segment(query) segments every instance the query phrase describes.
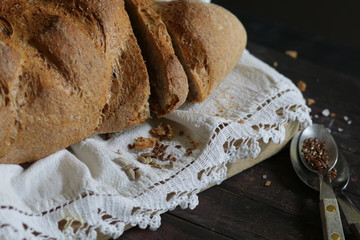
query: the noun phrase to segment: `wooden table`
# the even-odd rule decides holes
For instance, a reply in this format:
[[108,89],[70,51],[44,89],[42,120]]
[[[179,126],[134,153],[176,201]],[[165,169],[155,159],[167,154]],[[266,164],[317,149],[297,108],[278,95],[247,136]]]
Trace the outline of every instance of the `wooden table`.
[[[131,229],[124,233],[120,239],[150,239],[214,239],[218,240],[239,239],[303,239],[310,240],[323,238],[319,210],[319,196],[317,192],[307,187],[297,176],[292,168],[289,157],[289,148],[285,147],[281,152],[267,160],[225,181],[221,185],[213,187],[199,194],[199,205],[193,210],[183,210],[179,208],[171,212],[162,215],[162,225],[157,231],[143,230],[136,228]],[[313,116],[319,116],[313,119],[314,122],[323,124],[332,130],[333,135],[351,168],[351,180],[346,191],[356,206],[360,208],[360,110],[360,78],[340,73],[350,66],[341,66],[337,69],[327,63],[322,66],[303,60],[301,50],[298,59],[293,59],[287,56],[281,51],[251,42],[251,35],[248,48],[254,55],[271,65],[276,61],[278,65],[277,70],[291,79],[296,83],[300,80],[307,82],[307,88],[304,94],[304,98],[312,98],[316,101],[311,107]],[[342,214],[343,226],[347,239],[355,239],[349,230],[345,219]],[[325,117],[321,113],[326,108],[337,115]],[[265,180],[270,180],[272,184],[268,187],[264,186]],[[344,119],[345,115],[352,121],[351,125]],[[356,73],[355,68],[351,73]]]

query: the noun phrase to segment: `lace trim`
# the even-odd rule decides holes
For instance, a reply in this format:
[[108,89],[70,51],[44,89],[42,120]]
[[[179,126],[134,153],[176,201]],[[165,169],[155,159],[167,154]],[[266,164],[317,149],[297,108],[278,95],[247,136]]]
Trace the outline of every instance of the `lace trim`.
[[[161,219],[159,215],[167,211],[174,209],[178,206],[185,208],[195,208],[198,204],[198,199],[197,194],[204,188],[211,184],[219,184],[225,179],[227,171],[226,163],[234,161],[239,158],[255,157],[261,152],[258,140],[263,140],[265,143],[271,141],[275,143],[281,142],[285,137],[285,130],[282,124],[289,121],[297,121],[301,122],[303,126],[307,126],[311,121],[308,115],[309,110],[306,106],[299,104],[276,108],[276,104],[272,108],[280,120],[274,125],[262,124],[252,125],[250,130],[254,133],[245,139],[237,137],[241,135],[233,130],[243,125],[247,128],[249,127],[241,122],[251,121],[256,115],[256,114],[275,100],[285,95],[295,91],[288,89],[277,94],[259,105],[253,113],[239,119],[235,122],[222,120],[213,131],[210,141],[207,143],[207,147],[212,147],[217,144],[220,138],[226,135],[225,133],[229,131],[232,133],[222,145],[222,153],[217,163],[215,162],[198,172],[196,177],[198,184],[193,186],[189,191],[177,192],[172,191],[167,194],[166,199],[167,204],[162,207],[152,209],[140,207],[133,207],[127,210],[128,206],[124,206],[120,209],[114,209],[112,207],[120,208],[115,203],[121,202],[121,196],[113,194],[99,194],[92,191],[86,192],[74,199],[46,211],[39,213],[31,213],[9,206],[0,206],[0,215],[2,211],[10,211],[14,214],[19,214],[34,218],[34,221],[43,221],[42,217],[55,217],[58,221],[58,226],[50,231],[55,236],[59,236],[60,230],[64,239],[96,239],[97,234],[96,229],[103,234],[116,238],[122,234],[126,225],[129,224],[143,228],[149,227],[153,230],[157,229],[160,225]],[[6,237],[6,239],[55,239],[39,232],[26,224],[22,223],[22,228],[12,226],[5,224],[0,225],[0,237]],[[156,183],[146,189],[132,199],[136,199],[142,197],[149,191],[161,185],[164,185],[191,166],[197,162],[194,160],[189,163],[170,177]],[[66,210],[77,212],[78,206],[87,207],[89,212],[85,220],[81,216],[79,212],[79,218],[66,216]],[[113,209],[113,214],[106,212],[101,206],[91,207],[89,198],[94,198],[101,199],[103,204],[108,209]],[[120,219],[119,216],[127,216],[126,211],[129,212],[128,219]],[[117,206],[107,206],[108,202]]]

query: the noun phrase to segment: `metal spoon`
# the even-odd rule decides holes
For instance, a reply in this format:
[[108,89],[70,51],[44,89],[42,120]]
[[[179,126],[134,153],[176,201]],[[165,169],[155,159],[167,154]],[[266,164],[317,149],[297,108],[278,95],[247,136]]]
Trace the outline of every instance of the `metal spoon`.
[[[300,160],[298,148],[299,144],[299,140],[302,132],[298,132],[293,138],[291,143],[290,150],[291,161],[295,171],[301,180],[303,180],[305,184],[315,189],[320,190],[320,206],[324,236],[324,239],[327,240],[339,239],[340,240],[345,239],[344,235],[338,206],[335,195],[328,181],[323,181],[324,177],[321,175],[309,170],[302,162],[302,160]],[[327,179],[327,174],[325,174],[325,179]],[[319,178],[321,183],[319,185]]]
[[[311,171],[318,173],[322,175],[327,175],[329,170],[331,170],[335,165],[337,161],[338,157],[338,149],[335,141],[332,136],[324,126],[319,124],[313,124],[302,131],[299,141],[298,146],[299,154],[302,161],[307,168]],[[306,139],[311,139],[309,138],[316,139],[320,142],[324,142],[327,152],[328,152],[329,162],[327,167],[320,170],[317,170],[310,166],[307,162],[304,154],[302,151],[303,146]]]
[[352,202],[346,195],[344,191],[347,186],[349,182],[350,176],[350,172],[348,164],[345,158],[340,153],[338,163],[336,164],[337,174],[336,178],[332,182],[333,187],[337,194],[337,199],[340,206],[342,210],[349,225],[350,229],[356,238],[360,240],[360,215],[359,211]]
[[[358,210],[354,205],[350,199],[345,195],[344,191],[348,184],[350,179],[350,170],[347,162],[343,155],[340,153],[338,157],[338,160],[335,166],[337,170],[337,174],[336,178],[332,180],[331,184],[335,190],[337,197],[338,202],[346,218],[352,232],[356,237],[360,240],[360,214]],[[301,133],[297,133],[294,137],[290,151],[291,151],[291,161],[296,173],[303,182],[310,187],[318,191],[319,191],[319,185],[318,178],[317,174],[308,171],[304,164],[301,164],[298,158],[296,149]]]

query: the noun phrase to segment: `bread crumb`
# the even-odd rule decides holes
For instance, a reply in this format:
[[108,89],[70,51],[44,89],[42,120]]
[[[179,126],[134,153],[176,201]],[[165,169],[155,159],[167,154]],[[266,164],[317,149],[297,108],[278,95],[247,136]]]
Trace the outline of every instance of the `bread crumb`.
[[284,52],[286,53],[285,54],[289,56],[294,59],[297,59],[298,55],[298,52],[294,50],[288,50]]
[[140,150],[144,150],[146,149],[155,147],[155,146],[158,141],[158,140],[154,138],[150,138],[138,137],[135,141],[133,145],[129,145],[130,150],[131,149]]
[[264,185],[265,187],[269,187],[271,185],[271,181],[267,180]]
[[243,124],[246,122],[242,120],[241,120],[239,121],[238,122],[238,123]]
[[222,114],[215,114],[215,116],[224,118],[226,117]]
[[307,85],[304,81],[300,80],[299,82],[298,80],[297,86],[300,91],[303,92],[306,90]]
[[343,117],[345,121],[348,121],[349,120],[348,116],[345,116]]
[[150,130],[150,134],[155,137],[159,137],[161,141],[166,140],[172,140],[174,136],[174,132],[172,127],[168,124],[164,124],[162,121],[157,127]]
[[336,113],[331,113],[330,116],[332,117],[336,117]]
[[343,128],[338,128],[338,132],[343,132]]
[[315,102],[315,100],[311,98],[308,98],[307,101],[307,105],[310,106],[314,104]]
[[274,61],[276,62],[273,62],[273,66],[276,67],[278,67],[278,62]]

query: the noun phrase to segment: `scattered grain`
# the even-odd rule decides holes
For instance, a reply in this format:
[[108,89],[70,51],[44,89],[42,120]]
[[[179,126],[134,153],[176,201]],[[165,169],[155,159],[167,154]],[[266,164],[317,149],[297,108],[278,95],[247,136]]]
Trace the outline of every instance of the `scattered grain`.
[[132,164],[127,164],[129,165],[125,165],[123,168],[124,172],[125,171],[134,167],[134,165]]
[[267,180],[264,185],[265,187],[269,187],[270,186],[272,182],[269,180]]
[[300,80],[301,81],[298,81],[297,85],[298,89],[302,92],[306,91],[307,85],[304,81]]
[[332,168],[328,173],[328,176],[330,180],[334,180],[337,176],[337,169],[336,168]]
[[193,151],[193,149],[192,148],[188,148],[186,151],[185,156],[188,157],[192,155]]
[[145,157],[146,158],[154,156],[152,154],[152,153],[143,153],[139,156]]
[[310,106],[314,104],[315,104],[315,100],[311,98],[308,98],[307,101],[307,105]]
[[141,170],[139,168],[135,168],[137,169],[134,169],[135,177],[134,175],[135,179],[135,180],[139,180],[143,174]]
[[134,181],[136,179],[135,176],[135,172],[133,168],[129,168],[131,169],[126,169],[125,172],[128,177],[131,181]]
[[142,156],[138,156],[138,158],[137,158],[139,162],[143,163],[144,164],[148,164],[148,162],[146,158]]
[[168,124],[161,122],[157,127],[150,130],[150,134],[155,137],[159,137],[160,139],[160,141],[167,140],[172,140],[174,136],[174,131],[172,127]]
[[149,138],[139,137],[135,140],[134,144],[128,146],[130,150],[131,149],[140,150],[144,150],[150,148],[155,147],[155,146],[158,141],[158,140],[154,138]]
[[273,64],[274,67],[278,67],[278,62],[276,61],[274,61]]
[[298,52],[294,50],[288,50],[284,52],[286,53],[285,54],[289,56],[294,59],[296,59],[298,56]]

